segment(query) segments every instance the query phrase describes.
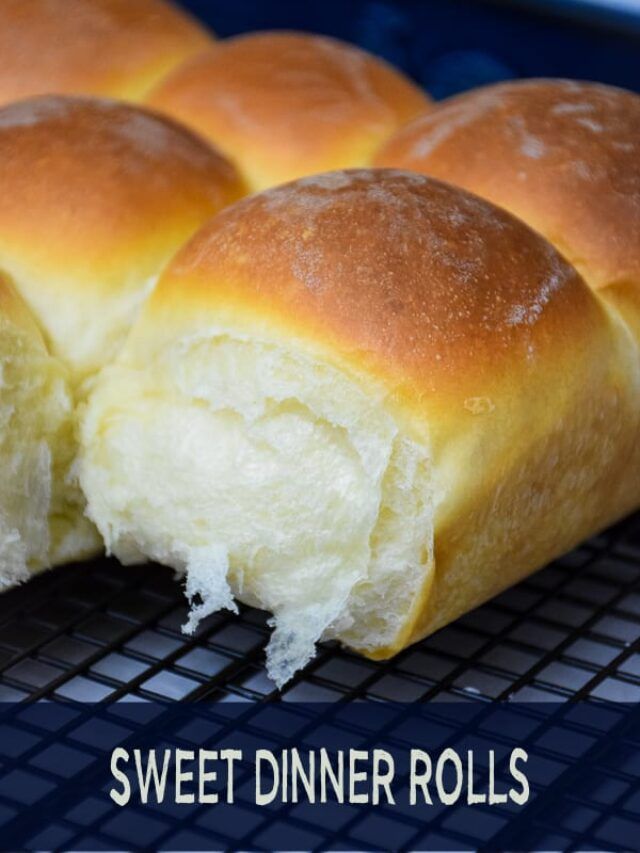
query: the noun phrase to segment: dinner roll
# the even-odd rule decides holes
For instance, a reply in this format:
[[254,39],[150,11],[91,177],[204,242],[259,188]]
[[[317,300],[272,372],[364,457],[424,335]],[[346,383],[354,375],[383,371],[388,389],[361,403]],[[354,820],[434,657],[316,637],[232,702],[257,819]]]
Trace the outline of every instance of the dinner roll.
[[30,313],[6,277],[0,277],[0,590],[26,579],[30,573],[56,563],[84,557],[93,552],[97,545],[97,534],[82,514],[82,500],[70,467],[74,456],[73,409],[66,368],[48,354],[42,337]]
[[52,353],[69,365],[79,380],[113,358],[142,300],[150,292],[161,269],[180,245],[208,218],[242,192],[233,167],[186,129],[134,107],[106,100],[48,96],[17,103],[0,110],[0,269],[9,275],[39,320]]
[[262,32],[226,40],[176,69],[150,95],[147,103],[192,127],[211,141],[238,166],[253,191],[299,177],[328,169],[368,165],[375,150],[398,128],[431,106],[428,97],[399,71],[357,47],[323,36],[290,32]]
[[640,482],[625,464],[639,429],[640,381],[636,347],[571,266],[545,240],[509,214],[464,191],[413,173],[355,169],[302,179],[238,202],[210,221],[176,257],[143,310],[117,362],[100,375],[82,424],[81,478],[90,512],[111,550],[126,563],[148,557],[186,572],[186,590],[195,605],[187,628],[214,609],[233,606],[233,597],[272,611],[276,628],[268,652],[269,671],[279,685],[310,658],[318,638],[335,638],[373,658],[385,658],[485,600],[639,504]]
[[210,45],[213,37],[190,17],[166,0],[25,0],[1,0],[0,12],[0,105],[31,96],[51,93],[100,95],[135,100],[142,98],[153,85],[181,62]]
[[376,161],[379,165],[413,169],[458,184],[510,210],[548,238],[575,265],[589,284],[608,302],[615,305],[640,336],[640,96],[606,85],[559,80],[533,80],[489,86],[454,98],[402,130],[383,148]]

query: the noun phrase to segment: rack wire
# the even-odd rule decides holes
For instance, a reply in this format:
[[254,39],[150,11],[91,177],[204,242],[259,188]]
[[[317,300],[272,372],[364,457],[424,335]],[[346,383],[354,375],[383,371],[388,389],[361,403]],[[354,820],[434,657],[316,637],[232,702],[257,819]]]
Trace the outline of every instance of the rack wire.
[[[202,713],[216,717],[220,730],[247,714],[250,721],[262,701],[281,701],[284,713],[305,716],[298,703],[364,699],[405,702],[474,699],[493,708],[495,699],[550,703],[592,697],[606,709],[618,701],[640,702],[640,518],[639,514],[616,526],[390,661],[374,664],[333,645],[322,646],[317,657],[278,694],[263,668],[263,649],[269,633],[264,613],[245,607],[238,616],[224,612],[208,618],[191,638],[180,632],[187,613],[182,591],[169,570],[153,565],[125,568],[108,559],[51,571],[0,597],[0,701],[30,701],[55,697],[80,701],[115,700],[208,700]],[[637,815],[639,773],[631,758],[640,748],[621,731],[615,756],[597,750],[598,732],[586,728],[586,744],[593,743],[593,772],[579,777],[561,797],[547,796],[534,816],[530,842],[540,849],[583,849],[595,840],[612,850]],[[199,848],[214,843],[226,848],[269,849],[275,822],[283,816],[258,812],[247,802],[245,819],[227,824],[232,835],[220,835],[220,823],[208,827],[203,813],[200,840],[165,815],[138,815],[139,839],[128,838],[103,800],[97,798],[91,825],[56,804],[61,846],[92,848],[129,844]],[[398,834],[398,846],[421,847],[425,830],[409,815],[386,815],[384,809],[362,816],[337,817],[330,830],[301,806],[288,812],[286,820],[298,849],[336,847],[366,849],[388,822]],[[0,821],[23,821],[27,840],[29,813],[12,801],[11,772],[34,774],[30,789],[46,803],[55,793],[59,765],[69,770],[69,759],[46,760],[47,750],[26,723],[27,750],[18,749],[13,770],[4,757],[0,787]],[[451,834],[445,813],[430,825],[429,845],[505,848],[514,837],[514,820],[499,811],[484,825],[482,838]],[[543,789],[572,769],[560,741],[546,748],[548,759]],[[76,761],[91,751],[91,744],[79,743],[74,715],[56,733],[56,750],[61,738]],[[123,722],[117,702],[108,706],[120,726]]]

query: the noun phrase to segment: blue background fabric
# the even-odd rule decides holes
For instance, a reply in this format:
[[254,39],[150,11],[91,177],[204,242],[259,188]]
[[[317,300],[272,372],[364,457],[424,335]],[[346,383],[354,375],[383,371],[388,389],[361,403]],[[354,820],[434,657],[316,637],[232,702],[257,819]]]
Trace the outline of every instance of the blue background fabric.
[[298,29],[327,34],[354,42],[400,66],[439,99],[472,87],[515,77],[560,76],[600,81],[640,91],[640,3],[637,14],[616,12],[581,2],[500,3],[475,0],[322,0],[318,2],[292,0],[183,0],[182,5],[208,24],[222,37],[256,29]]

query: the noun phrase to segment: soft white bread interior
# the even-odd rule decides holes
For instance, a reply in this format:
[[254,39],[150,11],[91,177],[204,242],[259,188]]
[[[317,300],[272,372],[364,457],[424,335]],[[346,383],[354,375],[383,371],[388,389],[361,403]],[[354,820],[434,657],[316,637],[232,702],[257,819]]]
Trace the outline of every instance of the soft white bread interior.
[[101,372],[82,422],[81,480],[91,514],[111,550],[126,563],[149,557],[186,572],[186,590],[194,605],[188,628],[209,611],[233,606],[233,597],[272,611],[276,627],[268,653],[269,672],[280,685],[311,657],[318,638],[335,638],[373,658],[386,657],[470,609],[639,504],[640,480],[627,464],[639,430],[640,382],[637,344],[576,273],[547,242],[509,214],[461,190],[415,174],[383,170],[362,170],[309,177],[241,201],[220,213],[177,255],[146,305],[116,364]]
[[138,101],[163,77],[183,61],[211,45],[214,36],[169,0],[1,0],[0,12],[0,105],[32,96],[55,93],[105,96]]
[[379,58],[355,46],[328,37],[298,32],[257,32],[217,42],[211,48],[179,66],[152,90],[146,100],[151,107],[179,120],[211,141],[237,166],[253,192],[309,174],[335,169],[369,165],[377,148],[401,126],[432,107],[428,96],[401,72]]
[[75,450],[73,403],[68,381],[68,372],[59,361],[48,355],[42,336],[28,310],[7,279],[0,275],[0,590],[28,578],[31,573],[55,564],[88,556],[97,549],[98,538],[94,528],[83,515],[83,502],[73,469]]
[[0,110],[0,269],[10,277],[38,320],[50,351],[70,366],[76,383],[114,357],[141,303],[152,288],[162,268],[180,246],[204,221],[243,192],[234,168],[223,158],[185,129],[138,108],[108,100],[50,96],[18,102]]

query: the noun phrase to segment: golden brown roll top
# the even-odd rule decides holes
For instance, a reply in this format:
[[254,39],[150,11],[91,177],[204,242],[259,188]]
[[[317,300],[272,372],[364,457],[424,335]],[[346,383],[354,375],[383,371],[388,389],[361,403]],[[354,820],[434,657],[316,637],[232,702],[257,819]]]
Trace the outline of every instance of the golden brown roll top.
[[116,366],[102,374],[84,421],[82,478],[91,513],[114,552],[130,559],[143,554],[187,571],[187,592],[198,601],[197,616],[230,603],[231,594],[274,611],[277,626],[269,655],[271,672],[280,683],[309,658],[318,637],[335,637],[373,657],[385,657],[471,608],[639,504],[640,482],[627,463],[639,427],[640,387],[636,350],[575,271],[545,240],[507,213],[463,191],[416,174],[382,170],[359,170],[309,177],[241,201],[216,217],[178,254],[145,307]]
[[175,117],[208,138],[238,166],[253,190],[329,169],[368,165],[375,150],[401,126],[431,106],[427,96],[396,69],[359,48],[327,37],[294,32],[268,32],[246,35],[216,43],[213,48],[181,66],[158,85],[147,101],[151,106]]
[[452,99],[399,132],[376,157],[377,165],[412,169],[458,184],[513,212],[545,236],[576,266],[589,284],[617,306],[640,336],[640,107],[640,96],[601,84],[556,80],[536,80],[501,84],[473,91]]
[[138,100],[174,67],[211,44],[213,36],[188,15],[166,0],[25,0],[3,0],[0,6],[0,104],[42,94],[86,94]]
[[479,199],[417,175],[390,170],[355,171],[312,176],[256,196],[233,206],[202,230],[176,258],[161,281],[132,340],[145,332],[155,341],[188,316],[187,322],[210,323],[208,315],[256,318],[261,325],[271,323],[348,359],[353,357],[360,367],[385,377],[390,386],[415,400],[430,392],[458,396],[472,392],[482,380],[499,386],[514,372],[541,355],[574,353],[576,342],[566,334],[569,314],[575,336],[588,338],[594,325],[602,322],[601,313],[576,273],[551,247],[507,215]]
[[171,255],[203,222],[242,192],[234,167],[188,131],[147,112],[111,101],[52,96],[32,99],[0,109],[0,269],[9,275],[33,310],[54,353],[67,361],[80,376],[92,371],[113,356],[138,307]]

